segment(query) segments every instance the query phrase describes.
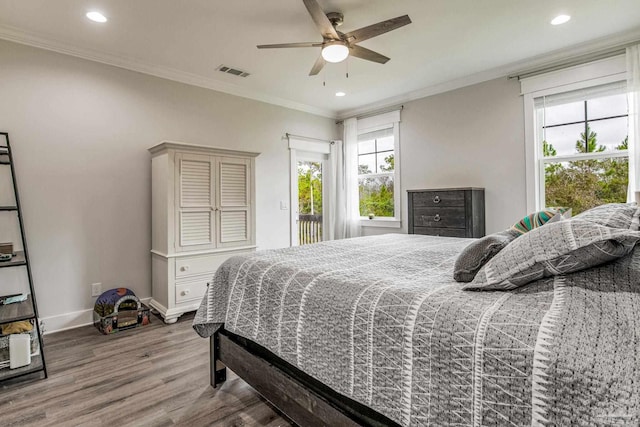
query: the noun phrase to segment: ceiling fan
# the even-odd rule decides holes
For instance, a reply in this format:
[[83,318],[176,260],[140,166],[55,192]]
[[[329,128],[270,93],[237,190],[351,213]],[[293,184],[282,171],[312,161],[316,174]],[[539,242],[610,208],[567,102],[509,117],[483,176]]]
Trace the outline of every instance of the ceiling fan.
[[411,23],[409,16],[405,15],[384,21],[346,33],[339,32],[336,28],[343,23],[343,14],[335,12],[325,14],[320,7],[316,0],[302,0],[323,37],[323,42],[309,42],[280,44],[258,45],[258,49],[275,48],[289,48],[318,47],[322,48],[321,54],[310,71],[309,76],[317,75],[327,62],[337,63],[346,59],[349,55],[363,59],[383,64],[391,59],[373,51],[357,45],[358,43],[396,29]]

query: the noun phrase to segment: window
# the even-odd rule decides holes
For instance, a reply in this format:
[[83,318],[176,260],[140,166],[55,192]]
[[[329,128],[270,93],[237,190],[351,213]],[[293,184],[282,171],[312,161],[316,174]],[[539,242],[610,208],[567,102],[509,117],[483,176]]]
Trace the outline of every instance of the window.
[[[399,135],[400,109],[381,114],[357,119],[357,132],[350,133],[351,149],[351,159],[357,157],[358,208],[361,226],[401,228],[400,197],[400,146]],[[356,166],[351,162],[351,167]]]
[[391,127],[375,131],[359,134],[358,139],[358,173],[359,195],[359,209],[361,217],[374,218],[372,217],[395,218],[395,193],[394,189],[395,167],[395,147],[393,131],[393,125]]
[[[526,205],[527,211],[532,212],[546,206],[573,204],[573,213],[612,199],[607,188],[602,188],[601,181],[607,178],[611,187],[623,188],[628,161],[628,152],[621,147],[628,131],[624,124],[628,109],[622,95],[626,92],[627,67],[625,54],[611,57],[546,73],[534,74],[520,77],[521,92],[524,99]],[[558,188],[563,189],[566,197],[568,187],[577,194],[573,197],[561,199]],[[593,131],[595,138],[588,138]],[[610,174],[605,173],[605,168],[609,168]],[[621,194],[625,191],[618,189],[617,194]],[[611,126],[618,130],[612,133]],[[586,141],[581,137],[584,132]],[[591,139],[591,148],[587,143]],[[621,201],[628,200],[628,196]]]
[[626,91],[626,83],[622,81],[534,98],[536,129],[537,154],[539,170],[539,193],[540,207],[551,206],[561,206],[572,207],[573,215],[600,204],[626,201],[628,181],[628,115]]

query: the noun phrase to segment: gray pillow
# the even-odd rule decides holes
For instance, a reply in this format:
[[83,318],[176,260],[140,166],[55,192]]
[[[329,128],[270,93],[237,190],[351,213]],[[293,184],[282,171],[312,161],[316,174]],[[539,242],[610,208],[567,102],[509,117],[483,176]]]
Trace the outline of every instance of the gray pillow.
[[482,268],[471,283],[462,288],[468,290],[505,290],[514,289],[541,278],[575,272],[605,263],[621,257],[629,253],[640,239],[640,232],[623,229],[616,229],[576,218],[549,224],[533,230],[514,240]]
[[454,267],[454,279],[458,282],[471,282],[479,270],[491,259],[521,234],[516,231],[508,229],[507,230],[488,235],[475,241],[466,247],[460,254],[456,260]]
[[575,218],[591,222],[613,228],[626,229],[633,228],[632,225],[635,216],[637,219],[638,206],[634,203],[610,203],[592,208],[573,217]]

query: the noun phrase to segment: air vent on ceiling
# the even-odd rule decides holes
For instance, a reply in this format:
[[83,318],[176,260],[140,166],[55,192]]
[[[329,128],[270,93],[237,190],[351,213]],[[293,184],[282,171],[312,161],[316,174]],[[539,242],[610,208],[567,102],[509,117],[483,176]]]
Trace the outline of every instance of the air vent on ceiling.
[[247,77],[251,74],[250,73],[237,69],[223,65],[221,65],[216,69],[219,71],[237,76],[242,77]]

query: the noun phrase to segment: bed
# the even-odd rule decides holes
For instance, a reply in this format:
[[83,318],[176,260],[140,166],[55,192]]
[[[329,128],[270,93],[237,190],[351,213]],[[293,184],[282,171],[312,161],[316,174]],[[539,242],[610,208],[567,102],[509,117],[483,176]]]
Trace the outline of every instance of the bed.
[[218,269],[193,323],[198,334],[211,340],[211,381],[214,386],[225,380],[225,364],[299,425],[377,425],[408,426],[431,425],[639,425],[640,419],[640,252],[632,244],[626,254],[606,263],[567,274],[551,275],[511,290],[469,291],[452,279],[453,266],[460,252],[471,243],[469,239],[390,234],[260,252],[230,259]]

